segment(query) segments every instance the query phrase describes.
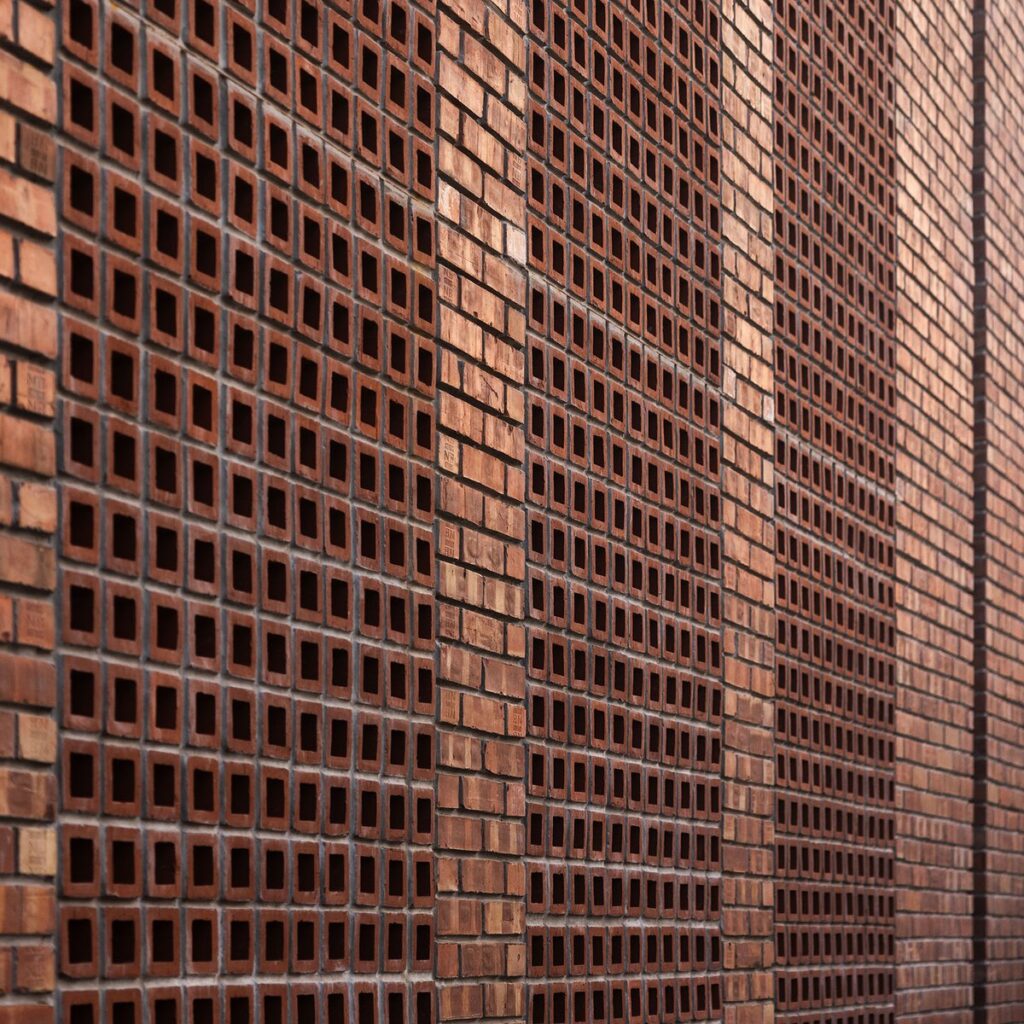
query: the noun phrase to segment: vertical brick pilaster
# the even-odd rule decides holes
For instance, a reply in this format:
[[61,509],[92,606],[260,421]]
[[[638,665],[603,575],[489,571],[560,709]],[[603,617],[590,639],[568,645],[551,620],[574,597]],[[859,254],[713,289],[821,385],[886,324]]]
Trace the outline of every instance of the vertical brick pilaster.
[[1024,566],[1020,563],[1024,541],[1024,432],[1020,412],[1024,394],[1024,281],[1020,255],[1024,248],[1024,185],[1021,178],[1024,113],[1024,66],[1019,58],[1024,41],[1024,14],[1019,5],[989,0],[974,0],[973,6],[973,191],[974,321],[973,369],[974,429],[974,952],[975,981],[973,1000],[976,1021],[993,1024],[1024,1019],[1024,855],[1024,742],[1020,726],[1024,718]]
[[773,319],[772,38],[774,19],[770,2],[726,3],[723,8],[723,141],[722,148],[725,328],[723,334],[723,478],[725,698],[724,702],[723,921],[725,1024],[751,1024],[772,1019],[774,819],[774,643],[775,565],[774,550]]
[[896,55],[897,293],[896,341],[897,447],[896,592],[897,626],[896,781],[897,1019],[916,1022],[966,1022],[971,1007],[971,736],[972,690],[971,263],[970,220],[971,82],[969,5],[912,0],[897,7]]
[[438,425],[438,559],[440,730],[438,825],[437,971],[440,1021],[523,1018],[524,869],[524,676],[523,351],[525,318],[523,152],[525,142],[523,60],[524,4],[439,3],[438,237],[441,371]]
[[58,507],[52,479],[55,465],[56,317],[53,305],[57,285],[54,127],[57,105],[54,79],[54,19],[49,4],[15,0],[0,9],[0,241],[0,1018],[7,1024],[45,1024],[53,1019],[56,841],[54,822],[56,803],[56,750],[53,593],[56,579],[55,533]]

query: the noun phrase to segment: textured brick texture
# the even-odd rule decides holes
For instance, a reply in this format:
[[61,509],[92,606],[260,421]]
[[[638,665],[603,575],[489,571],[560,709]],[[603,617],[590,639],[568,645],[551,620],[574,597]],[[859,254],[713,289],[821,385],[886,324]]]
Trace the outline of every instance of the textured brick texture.
[[721,18],[717,5],[577,5],[551,0],[531,6],[527,54],[527,178],[528,330],[526,391],[527,611],[527,1013],[533,1023],[718,1017],[722,1008],[722,681],[721,329]]
[[525,331],[525,280],[523,162],[525,89],[522,76],[525,6],[471,2],[439,5],[438,102],[439,349],[441,365],[436,464],[438,468],[438,535],[439,701],[437,970],[440,1020],[521,1020],[524,1012],[525,934],[525,739],[524,602],[525,555],[523,386]]
[[436,17],[432,5],[268,2],[257,10],[198,0],[156,0],[137,11],[74,0],[62,11],[62,334],[60,677],[61,700],[60,1009],[62,1020],[434,1021],[436,931],[446,931],[448,905],[434,906],[447,791],[436,776],[435,558],[437,318]]
[[723,386],[723,647],[724,653],[723,752],[723,916],[724,1020],[756,1024],[773,1018],[775,826],[774,787],[775,598],[774,389],[773,132],[773,11],[768,3],[725,4],[722,31]]
[[561,1024],[720,1020],[729,1024],[867,1024],[1024,1021],[1024,673],[1021,566],[1024,192],[1024,15],[1008,0],[12,0],[0,6],[0,1024],[427,1024],[477,1020]]

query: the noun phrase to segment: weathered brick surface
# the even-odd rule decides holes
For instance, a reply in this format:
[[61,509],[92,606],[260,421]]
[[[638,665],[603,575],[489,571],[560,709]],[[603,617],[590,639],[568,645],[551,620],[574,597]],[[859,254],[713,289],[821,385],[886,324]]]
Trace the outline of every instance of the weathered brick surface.
[[19,0],[5,4],[0,16],[0,580],[0,1013],[8,1024],[41,1024],[53,1018],[56,849],[56,683],[52,657],[55,639],[53,592],[56,586],[56,491],[54,485],[57,323],[53,302],[56,292],[56,208],[54,204],[56,88],[53,76],[55,15],[49,6]]
[[484,1019],[550,1024],[721,1019],[732,1024],[1017,1021],[1024,1015],[1024,786],[1021,782],[1021,401],[1024,17],[1005,0],[741,0],[55,0],[12,0],[0,6],[0,1015],[2,1023],[405,1024]]

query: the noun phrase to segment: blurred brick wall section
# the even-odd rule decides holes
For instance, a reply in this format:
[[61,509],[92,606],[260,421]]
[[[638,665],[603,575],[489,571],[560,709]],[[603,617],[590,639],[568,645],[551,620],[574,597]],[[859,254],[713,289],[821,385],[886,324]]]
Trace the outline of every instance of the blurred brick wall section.
[[1024,61],[1024,11],[1018,3],[978,0],[974,5],[975,124],[974,227],[976,265],[975,316],[975,641],[976,858],[975,871],[977,957],[982,957],[974,1000],[982,1019],[988,1024],[1024,1020],[1024,737],[1024,562],[1024,522],[1024,428],[1020,412],[1024,403],[1024,194]]
[[525,921],[524,817],[524,632],[523,628],[524,518],[523,349],[525,334],[523,151],[525,142],[523,66],[526,7],[517,0],[507,5],[476,0],[442,2],[438,10],[438,240],[441,362],[437,449],[438,495],[439,712],[437,968],[440,1020],[522,1019]]
[[51,1019],[55,969],[54,957],[56,844],[56,725],[52,714],[57,694],[52,656],[55,639],[53,592],[56,584],[56,558],[53,540],[57,519],[56,494],[52,479],[55,466],[55,355],[57,350],[55,233],[56,215],[52,183],[55,177],[57,96],[53,76],[56,34],[51,6],[17,0],[0,5],[0,468],[0,1018],[7,1024],[41,1024]]
[[970,12],[968,4],[912,0],[897,7],[896,40],[897,321],[896,393],[897,397],[896,611],[897,616],[896,779],[897,1019],[918,1022],[967,1020],[971,1008],[972,680],[972,587],[971,226],[970,222],[971,118]]

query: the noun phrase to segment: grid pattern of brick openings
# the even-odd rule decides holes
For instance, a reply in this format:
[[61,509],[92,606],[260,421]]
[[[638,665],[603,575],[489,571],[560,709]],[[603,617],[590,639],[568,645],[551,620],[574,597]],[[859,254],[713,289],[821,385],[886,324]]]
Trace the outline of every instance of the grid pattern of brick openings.
[[777,635],[776,1004],[782,1020],[878,1024],[891,1021],[894,980],[894,604],[894,231],[893,6],[884,0],[800,3],[778,0],[776,7],[775,138]]
[[60,1008],[67,1024],[163,1022],[429,1024],[433,1019],[434,638],[433,603],[435,300],[434,17],[431,0],[150,0],[116,7],[101,0],[67,0],[62,9],[63,166],[58,193],[63,222],[61,640]]
[[527,137],[527,549],[527,1018],[532,1024],[707,1019],[721,1015],[720,868],[721,670],[719,118],[719,12],[704,0],[606,2],[602,0],[535,0],[529,6]]

